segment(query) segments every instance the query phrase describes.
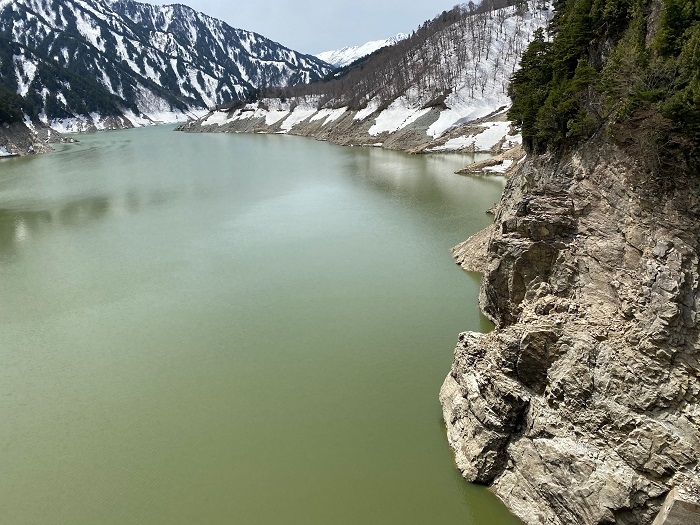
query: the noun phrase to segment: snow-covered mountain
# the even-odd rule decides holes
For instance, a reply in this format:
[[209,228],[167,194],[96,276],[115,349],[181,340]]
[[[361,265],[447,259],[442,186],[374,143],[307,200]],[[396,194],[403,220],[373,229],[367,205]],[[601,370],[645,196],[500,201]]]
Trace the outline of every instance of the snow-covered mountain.
[[327,51],[314,55],[318,58],[338,68],[343,67],[352,63],[359,59],[371,54],[379,49],[393,45],[400,41],[405,40],[409,35],[400,33],[395,36],[382,40],[371,41],[362,45],[345,47],[339,50]]
[[184,116],[231,100],[235,100],[260,87],[293,85],[323,78],[332,68],[318,58],[293,51],[258,34],[235,28],[183,5],[156,6],[128,0],[0,0],[0,86],[23,97],[22,108],[27,115],[63,129],[125,127],[157,121],[182,120]]
[[[182,129],[212,131],[247,131],[306,135],[343,144],[371,145],[414,152],[433,151],[500,152],[514,148],[522,139],[511,126],[506,116],[510,101],[508,90],[510,78],[518,67],[522,54],[539,29],[545,28],[553,13],[553,4],[543,0],[482,0],[478,6],[472,3],[460,5],[424,24],[404,40],[374,53],[358,67],[352,66],[339,70],[332,80],[265,92],[260,99],[228,112],[215,112]],[[513,159],[508,157],[506,165],[510,166]]]

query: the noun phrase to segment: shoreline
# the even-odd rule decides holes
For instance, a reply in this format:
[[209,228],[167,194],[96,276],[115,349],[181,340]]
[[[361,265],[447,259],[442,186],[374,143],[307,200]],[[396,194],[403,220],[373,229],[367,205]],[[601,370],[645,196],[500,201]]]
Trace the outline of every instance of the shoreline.
[[[266,101],[260,101],[232,111],[214,111],[199,119],[189,121],[178,126],[176,130],[191,133],[255,133],[286,134],[310,137],[344,146],[369,146],[415,153],[482,153],[497,154],[507,151],[520,144],[519,136],[510,132],[510,125],[505,116],[507,106],[502,106],[480,118],[458,123],[458,119],[443,132],[436,135],[432,129],[445,112],[439,108],[427,108],[423,110],[403,110],[397,118],[390,110],[375,109],[353,110],[343,107],[336,110],[320,109],[310,103],[305,106],[294,106],[276,101],[284,109],[272,110],[267,107],[273,103]],[[395,120],[389,121],[391,115]]]

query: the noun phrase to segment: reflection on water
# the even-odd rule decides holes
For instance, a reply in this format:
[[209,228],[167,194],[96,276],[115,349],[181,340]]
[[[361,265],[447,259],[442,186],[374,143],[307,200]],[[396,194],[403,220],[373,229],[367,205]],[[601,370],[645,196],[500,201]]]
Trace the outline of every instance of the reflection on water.
[[130,190],[126,193],[124,201],[125,204],[124,209],[131,213],[136,213],[139,211],[141,204],[140,205],[141,200],[136,190]]
[[109,200],[105,197],[89,197],[65,204],[58,212],[58,216],[61,223],[66,226],[79,226],[95,220],[101,219],[109,210]]
[[16,244],[28,241],[41,230],[52,223],[52,216],[50,212],[46,211],[15,211],[4,209],[0,209],[0,257],[8,257],[14,255]]
[[[348,181],[355,184],[361,183],[368,184],[380,191],[394,195],[398,193],[409,197],[417,194],[435,201],[447,200],[456,204],[470,202],[465,197],[476,187],[491,186],[498,192],[504,183],[501,176],[483,177],[481,181],[471,180],[463,184],[452,176],[456,170],[473,162],[489,158],[490,154],[453,154],[409,155],[397,152],[390,152],[376,148],[356,148],[345,153]],[[441,174],[435,177],[424,177],[426,172]]]
[[[42,210],[0,209],[0,256],[5,256],[13,254],[17,244],[25,244],[32,241],[38,235],[50,235],[50,228],[70,228],[87,226],[92,222],[104,219],[108,215],[120,215],[124,213],[135,214],[139,212],[143,198],[134,190],[130,190],[121,195],[85,197],[63,203],[59,206]],[[177,193],[163,194],[154,192],[146,196],[146,200],[152,205],[162,205],[173,200],[177,197]]]

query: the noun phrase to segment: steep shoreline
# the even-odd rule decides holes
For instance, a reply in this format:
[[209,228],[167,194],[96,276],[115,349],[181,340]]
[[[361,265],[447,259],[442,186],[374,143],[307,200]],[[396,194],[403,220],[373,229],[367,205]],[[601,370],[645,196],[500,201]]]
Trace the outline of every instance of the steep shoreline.
[[700,190],[697,179],[652,176],[639,162],[608,141],[599,139],[562,158],[530,157],[508,182],[493,227],[459,246],[456,255],[465,269],[484,271],[480,300],[481,309],[497,326],[491,334],[461,333],[453,365],[440,392],[449,441],[455,452],[457,465],[467,480],[488,485],[526,524],[651,524],[668,492],[675,486],[697,482],[699,472],[697,452],[700,448],[700,331],[697,324],[700,299],[698,264],[700,257]]

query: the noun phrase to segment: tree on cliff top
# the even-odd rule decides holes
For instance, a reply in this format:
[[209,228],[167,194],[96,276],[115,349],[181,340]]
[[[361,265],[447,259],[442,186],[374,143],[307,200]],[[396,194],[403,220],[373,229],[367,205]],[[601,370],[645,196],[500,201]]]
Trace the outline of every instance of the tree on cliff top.
[[[559,151],[575,145],[604,127],[616,138],[643,141],[645,146],[651,146],[655,156],[681,159],[687,166],[698,165],[700,158],[700,0],[561,0],[556,5],[556,12],[547,29],[547,37],[541,32],[523,55],[521,69],[512,76],[509,93],[513,101],[509,116],[521,128],[525,147],[529,152]],[[660,22],[653,22],[651,15],[660,6],[662,15]],[[641,133],[625,133],[633,124]]]

